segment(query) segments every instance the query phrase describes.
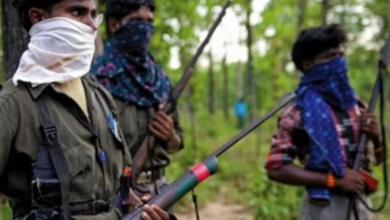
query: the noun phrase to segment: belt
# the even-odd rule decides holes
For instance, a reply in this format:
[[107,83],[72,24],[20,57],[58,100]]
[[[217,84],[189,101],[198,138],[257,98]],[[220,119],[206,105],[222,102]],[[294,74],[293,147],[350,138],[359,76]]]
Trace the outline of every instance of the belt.
[[[88,202],[75,204],[70,205],[70,211],[72,215],[95,215],[104,212],[108,212],[110,209],[115,207],[115,204],[117,197],[114,197],[107,201],[101,200],[96,200]],[[21,205],[13,208],[14,217],[20,217],[28,215],[31,215],[34,211],[39,213],[41,209],[46,211],[49,209],[59,213],[61,209],[57,206],[53,207],[42,207],[36,208],[29,206],[25,205],[25,206]]]
[[[152,183],[164,177],[164,170],[162,169],[158,169],[158,170],[151,172],[153,171],[145,171],[140,174],[136,182],[137,184],[148,183]],[[153,173],[153,177],[152,175]]]
[[98,214],[103,212],[107,212],[115,205],[110,201],[112,200],[107,201],[101,200],[94,200],[94,201],[83,203],[72,205],[70,207],[70,211],[72,214],[73,215],[93,215]]
[[[321,206],[321,207],[329,205],[330,201],[331,200],[317,199],[309,199],[310,203],[317,206]],[[349,197],[349,195],[340,189],[332,188],[333,189],[328,189],[331,195],[332,194],[333,194],[341,196]],[[364,190],[362,194],[359,195],[363,196],[367,196],[368,194],[367,190]]]

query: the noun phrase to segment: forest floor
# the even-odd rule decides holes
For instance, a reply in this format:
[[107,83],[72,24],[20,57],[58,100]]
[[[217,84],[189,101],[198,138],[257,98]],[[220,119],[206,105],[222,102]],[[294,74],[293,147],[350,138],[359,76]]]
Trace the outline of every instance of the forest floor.
[[[253,214],[248,211],[242,204],[238,204],[230,200],[227,195],[228,191],[222,188],[217,199],[209,202],[205,205],[200,208],[199,212],[199,216],[201,220],[254,220]],[[178,220],[196,220],[196,216],[194,208],[192,203],[192,206],[186,208],[175,213]],[[387,220],[386,215],[380,213],[378,214],[373,214],[372,220]]]
[[[222,220],[253,220],[253,216],[245,210],[243,206],[237,204],[229,203],[228,201],[219,199],[219,200],[208,203],[207,205],[200,209],[199,214],[201,220],[214,220],[218,219]],[[196,220],[195,210],[192,208],[183,213],[179,213],[176,215],[179,220]]]
[[[218,220],[216,219],[223,220],[253,220],[253,215],[242,205],[235,203],[228,199],[227,192],[227,190],[221,190],[220,194],[216,200],[208,203],[202,207],[200,207],[199,214],[201,220]],[[179,220],[196,220],[196,216],[195,212],[193,205],[184,210],[179,211],[176,215]]]
[[[222,198],[215,201],[209,203],[200,209],[199,214],[201,220],[252,220],[254,219],[253,215],[246,210],[242,205],[232,203],[232,202],[222,199]],[[191,207],[183,212],[176,213],[177,220],[196,220],[195,210]],[[382,214],[376,214],[372,216],[372,220],[385,220],[386,216]]]

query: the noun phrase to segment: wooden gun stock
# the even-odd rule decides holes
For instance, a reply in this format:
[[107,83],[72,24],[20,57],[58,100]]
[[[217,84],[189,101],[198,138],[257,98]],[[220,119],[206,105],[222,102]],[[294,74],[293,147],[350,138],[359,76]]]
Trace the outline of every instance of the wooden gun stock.
[[132,176],[132,180],[136,183],[138,178],[142,171],[142,169],[145,165],[147,161],[149,148],[150,146],[154,146],[156,140],[154,136],[148,134],[143,141],[139,149],[135,155],[132,160],[132,171],[133,169]]

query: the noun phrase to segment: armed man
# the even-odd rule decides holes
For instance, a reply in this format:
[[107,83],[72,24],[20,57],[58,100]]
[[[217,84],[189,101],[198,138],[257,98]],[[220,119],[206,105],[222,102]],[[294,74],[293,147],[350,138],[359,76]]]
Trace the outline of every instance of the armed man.
[[[303,74],[300,84],[296,91],[297,98],[295,103],[284,110],[278,122],[278,130],[272,141],[272,146],[266,165],[270,179],[285,184],[306,187],[306,192],[302,201],[300,217],[301,220],[312,220],[347,219],[347,213],[349,201],[348,194],[353,193],[359,194],[367,201],[368,188],[359,172],[352,170],[360,135],[365,133],[374,145],[367,149],[365,162],[361,169],[371,171],[373,165],[378,162],[381,155],[382,145],[376,115],[366,112],[366,108],[358,99],[348,80],[348,65],[344,55],[344,47],[347,39],[344,31],[338,24],[303,30],[294,45],[292,55],[295,65]],[[358,201],[355,211],[361,220],[366,220],[370,219],[369,211]],[[304,165],[304,169],[293,164],[294,158],[299,158]]]
[[164,176],[164,168],[169,165],[169,154],[174,154],[183,148],[183,137],[176,107],[171,116],[162,111],[163,104],[168,102],[171,90],[171,82],[163,68],[157,64],[149,52],[150,44],[154,29],[153,25],[155,5],[152,0],[111,0],[107,2],[106,19],[110,37],[105,44],[103,53],[93,63],[91,71],[114,98],[120,112],[119,123],[124,134],[125,140],[133,157],[137,153],[143,140],[149,132],[159,140],[152,147],[152,153],[148,154],[147,162],[139,176],[135,181],[135,191],[139,196],[147,192],[153,197],[162,186],[166,184]]
[[[124,166],[130,165],[131,161],[121,130],[117,127],[114,102],[108,92],[88,74],[94,51],[94,43],[97,28],[101,21],[101,17],[97,15],[97,0],[15,0],[14,4],[18,11],[24,27],[29,31],[31,38],[28,49],[21,58],[19,66],[12,80],[6,82],[0,94],[0,175],[0,191],[9,197],[14,219],[29,219],[119,220],[122,214],[116,207],[117,201],[116,195],[120,187],[120,180]],[[157,207],[146,206],[141,219],[150,220],[171,219],[168,214]]]

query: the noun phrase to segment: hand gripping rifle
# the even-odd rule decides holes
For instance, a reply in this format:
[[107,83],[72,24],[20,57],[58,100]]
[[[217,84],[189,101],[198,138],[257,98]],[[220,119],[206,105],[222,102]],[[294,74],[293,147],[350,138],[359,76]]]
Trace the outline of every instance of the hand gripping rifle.
[[[293,93],[286,96],[279,105],[266,114],[225,144],[213,153],[202,162],[199,163],[194,166],[188,171],[169,186],[162,190],[161,194],[151,199],[146,205],[156,205],[165,210],[169,209],[170,207],[178,201],[186,194],[202,182],[212,175],[216,174],[218,167],[218,157],[220,156],[232,147],[238,142],[245,137],[255,129],[266,121],[280,110],[292,102],[295,98],[295,94]],[[129,214],[124,216],[121,220],[132,220],[139,219],[141,215],[142,211],[142,207],[139,207]]]
[[[377,78],[373,89],[372,94],[369,105],[368,112],[374,112],[375,106],[379,96],[380,102],[380,116],[381,132],[383,136],[383,154],[382,152],[383,159],[382,163],[383,167],[384,179],[385,194],[383,198],[383,202],[380,207],[376,209],[370,208],[368,204],[361,198],[357,197],[363,204],[366,208],[372,212],[380,212],[385,207],[387,199],[388,193],[388,186],[387,167],[386,160],[387,162],[386,136],[386,132],[384,122],[384,84],[384,79],[389,61],[390,51],[390,33],[382,52],[380,59],[378,63],[378,69]],[[354,170],[359,171],[370,193],[371,192],[376,192],[378,185],[378,181],[367,172],[360,170],[364,157],[366,149],[367,139],[367,134],[362,134],[358,144],[357,153],[354,161],[353,168]],[[351,215],[351,212],[354,211],[355,219],[359,219],[356,207],[356,197],[351,197],[349,202],[347,218],[349,220]]]
[[[231,5],[231,0],[228,0],[224,5],[221,12],[213,24],[208,33],[208,34],[197,50],[196,54],[192,59],[188,66],[185,70],[183,75],[176,87],[172,91],[168,103],[164,105],[163,111],[167,113],[171,113],[173,111],[175,104],[188,83],[191,78],[193,74],[193,69],[198,59],[209,42],[215,31],[219,25],[226,13],[227,8]],[[149,149],[154,145],[156,140],[154,136],[149,133],[145,138],[141,144],[138,150],[134,156],[132,160],[132,180],[136,181],[147,161],[149,153]]]

